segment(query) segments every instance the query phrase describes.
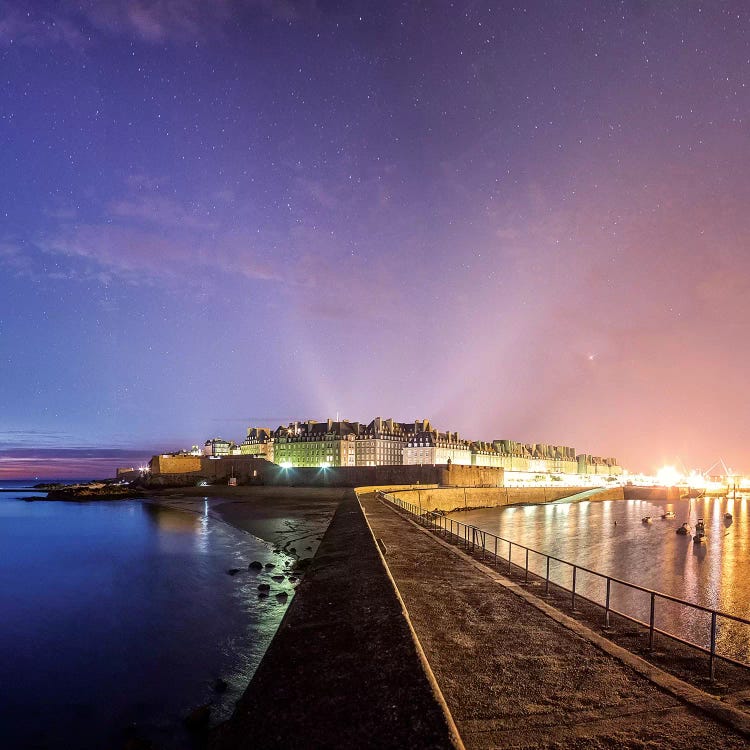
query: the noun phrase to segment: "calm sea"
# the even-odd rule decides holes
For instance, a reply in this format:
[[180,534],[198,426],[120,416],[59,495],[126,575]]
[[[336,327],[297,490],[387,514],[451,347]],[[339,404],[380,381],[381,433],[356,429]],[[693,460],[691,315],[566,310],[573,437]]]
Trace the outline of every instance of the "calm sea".
[[[131,500],[87,503],[25,502],[23,498],[38,493],[20,490],[33,482],[1,482],[0,489],[14,488],[14,492],[0,492],[0,748],[119,748],[129,726],[134,726],[160,748],[187,748],[191,744],[181,719],[197,705],[213,701],[215,718],[226,718],[253,673],[278,626],[286,606],[272,597],[259,601],[257,585],[269,575],[243,572],[230,577],[228,568],[246,568],[251,560],[280,563],[270,545],[208,516],[208,511],[194,515]],[[227,680],[230,688],[222,695],[213,690],[216,678]]]
[[[513,506],[455,513],[451,517],[531,548],[611,576],[737,616],[750,619],[750,497],[720,498],[685,499],[672,503],[654,503],[644,500],[560,502],[543,505]],[[656,608],[656,625],[705,646],[710,643],[710,615],[689,608],[660,601]],[[719,618],[718,650],[734,658],[750,662],[750,627]],[[613,584],[613,603],[616,608],[642,620],[649,620],[649,596]],[[577,590],[600,603],[604,601],[606,583],[585,573],[578,573]],[[679,536],[674,532],[685,520],[694,526],[699,516],[705,520],[708,543],[696,546],[690,536]],[[572,575],[569,567],[554,562],[551,566],[551,579],[570,587]],[[530,570],[544,576],[546,572],[544,559],[531,554]],[[515,549],[512,561],[525,565],[524,550]],[[669,509],[675,512],[675,520],[663,520],[659,517]],[[499,553],[507,557],[507,545],[500,544]],[[641,523],[644,516],[653,516],[652,524]],[[733,515],[731,520],[724,518],[727,511]]]

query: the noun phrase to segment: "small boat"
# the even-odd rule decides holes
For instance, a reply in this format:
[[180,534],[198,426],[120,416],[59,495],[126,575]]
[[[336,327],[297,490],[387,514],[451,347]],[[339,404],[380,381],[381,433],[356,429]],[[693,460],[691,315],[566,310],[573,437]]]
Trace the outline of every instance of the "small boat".
[[707,542],[707,537],[705,533],[705,525],[703,519],[699,518],[696,525],[695,534],[693,538],[694,543],[699,544]]
[[652,520],[652,516],[646,516],[642,518],[642,523],[647,524],[651,524],[653,519]]
[[691,527],[688,522],[684,522],[677,530],[676,528],[676,533],[680,535],[690,535],[692,531]]
[[674,511],[669,510],[662,514],[661,517],[663,519],[673,519],[677,516],[676,515]]

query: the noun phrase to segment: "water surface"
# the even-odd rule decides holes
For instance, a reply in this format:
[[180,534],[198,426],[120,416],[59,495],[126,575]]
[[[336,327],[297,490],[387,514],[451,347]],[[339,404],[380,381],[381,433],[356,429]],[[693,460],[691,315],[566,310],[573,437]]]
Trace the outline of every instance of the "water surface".
[[[286,606],[273,598],[258,600],[257,584],[270,579],[270,572],[227,575],[227,568],[246,568],[251,560],[282,562],[267,543],[208,516],[208,503],[203,514],[190,514],[136,501],[113,501],[88,503],[24,502],[32,493],[0,493],[0,670],[0,747],[98,748],[119,747],[124,728],[134,724],[160,748],[189,747],[181,720],[191,708],[212,700],[217,718],[225,717],[248,682],[277,627]],[[213,690],[213,682],[220,677],[229,682],[229,690],[222,697]],[[289,583],[273,583],[274,590],[291,590]],[[0,482],[0,488],[18,488],[19,483]]]
[[[513,506],[454,513],[451,517],[548,554],[636,584],[732,614],[750,619],[750,500],[745,497],[736,499],[712,498],[660,503],[639,500],[560,502],[543,505]],[[656,613],[656,624],[706,646],[710,643],[710,616],[684,607],[659,602]],[[750,627],[719,620],[718,644],[723,653],[750,661]],[[645,620],[649,614],[649,596],[613,585],[613,600],[616,608]],[[708,544],[695,546],[691,537],[677,535],[674,530],[687,520],[694,526],[698,517],[705,518]],[[576,586],[587,596],[603,602],[606,583],[579,572]],[[572,575],[569,568],[552,562],[551,579],[570,586]],[[532,554],[530,568],[544,576],[545,562]],[[659,517],[668,510],[675,510],[675,520],[663,520]],[[513,561],[524,565],[524,552],[516,550]],[[642,517],[653,516],[652,524],[642,524]],[[728,510],[734,516],[730,522],[723,517]],[[507,546],[501,545],[500,553],[507,556]]]

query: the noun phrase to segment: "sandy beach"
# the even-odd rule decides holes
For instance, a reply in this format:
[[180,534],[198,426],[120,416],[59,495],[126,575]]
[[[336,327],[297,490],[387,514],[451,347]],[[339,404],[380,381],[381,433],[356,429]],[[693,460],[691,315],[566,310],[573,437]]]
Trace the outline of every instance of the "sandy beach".
[[348,491],[340,488],[308,488],[247,486],[231,487],[223,485],[205,487],[192,487],[149,491],[149,496],[159,503],[175,509],[196,513],[203,513],[208,500],[210,515],[269,542],[277,549],[301,558],[313,556],[329,524],[335,510]]

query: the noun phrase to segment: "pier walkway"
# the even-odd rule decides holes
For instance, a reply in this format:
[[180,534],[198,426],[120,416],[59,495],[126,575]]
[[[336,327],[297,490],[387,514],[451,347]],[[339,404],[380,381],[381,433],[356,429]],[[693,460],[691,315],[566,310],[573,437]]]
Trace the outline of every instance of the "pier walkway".
[[360,498],[373,533],[386,547],[386,562],[405,604],[415,631],[467,750],[498,748],[697,748],[748,748],[747,737],[697,712],[585,638],[549,616],[514,591],[515,584],[501,585],[501,576],[482,567],[417,526],[371,494]]
[[449,715],[413,635],[399,599],[353,491],[349,490],[337,509],[314,558],[272,642],[231,719],[212,733],[208,746],[214,750],[370,750],[463,750]]

